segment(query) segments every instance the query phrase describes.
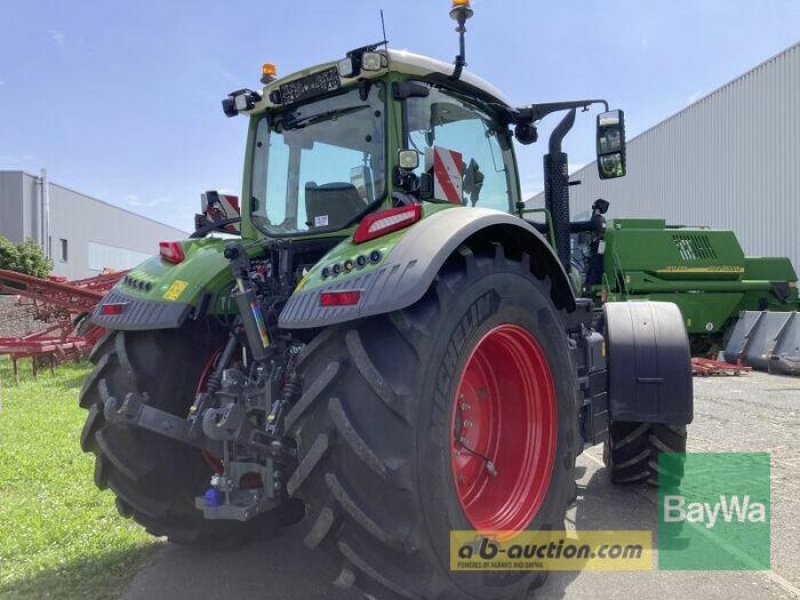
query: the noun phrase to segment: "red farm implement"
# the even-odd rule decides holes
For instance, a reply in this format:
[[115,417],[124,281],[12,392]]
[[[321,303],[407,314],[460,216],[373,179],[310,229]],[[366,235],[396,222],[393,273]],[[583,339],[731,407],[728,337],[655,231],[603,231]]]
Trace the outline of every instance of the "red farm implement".
[[722,361],[696,357],[691,360],[693,376],[738,376],[743,373],[751,371],[752,367],[743,365],[740,361],[734,364]]
[[[104,332],[100,327],[79,325],[109,290],[126,272],[104,273],[94,277],[71,281],[60,280],[56,278],[44,279],[0,269],[0,294],[17,297],[16,304],[0,316],[0,327],[5,330],[23,327],[28,330],[24,333],[0,338],[0,355],[9,355],[13,363],[14,377],[18,377],[18,359],[31,358],[34,376],[42,366],[49,366],[52,370],[57,363],[72,359],[77,359],[89,353]],[[41,323],[42,327],[32,327],[35,322]]]

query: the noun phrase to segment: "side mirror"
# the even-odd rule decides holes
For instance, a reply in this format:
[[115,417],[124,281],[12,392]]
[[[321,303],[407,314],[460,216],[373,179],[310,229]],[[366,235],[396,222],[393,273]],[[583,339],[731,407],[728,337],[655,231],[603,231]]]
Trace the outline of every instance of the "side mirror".
[[626,176],[626,149],[624,119],[624,112],[620,110],[613,110],[597,115],[597,158],[598,170],[600,179],[610,179]]

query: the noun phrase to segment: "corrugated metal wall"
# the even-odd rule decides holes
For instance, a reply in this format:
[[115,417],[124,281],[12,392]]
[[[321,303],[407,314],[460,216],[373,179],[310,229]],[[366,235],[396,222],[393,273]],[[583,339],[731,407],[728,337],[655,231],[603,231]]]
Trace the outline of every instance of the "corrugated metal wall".
[[[595,198],[602,197],[612,203],[608,216],[663,217],[671,224],[701,225],[734,230],[748,255],[789,256],[800,272],[800,45],[798,43],[628,142],[628,174],[625,178],[600,182],[594,162],[571,176],[584,184],[570,188],[572,215],[585,213]],[[543,205],[543,193],[530,200],[533,206]]]

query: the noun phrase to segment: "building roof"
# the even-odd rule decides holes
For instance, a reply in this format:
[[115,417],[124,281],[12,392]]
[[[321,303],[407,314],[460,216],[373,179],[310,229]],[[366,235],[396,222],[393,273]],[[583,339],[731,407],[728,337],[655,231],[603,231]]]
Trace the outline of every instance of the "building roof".
[[[676,112],[627,140],[629,145],[636,140],[644,137],[667,126],[672,122],[697,109],[699,105],[717,97],[771,64],[796,51],[800,53],[800,41],[779,52],[705,95],[702,96]],[[593,160],[570,174],[570,176],[576,176],[582,173],[587,169],[593,168],[597,160]],[[525,200],[525,203],[539,201],[544,195],[544,189]]]
[[768,65],[795,51],[800,51],[800,41],[768,58],[750,69],[719,87],[693,101],[685,107],[674,113],[658,123],[646,129],[629,140],[629,142],[643,136],[651,131],[665,126],[671,121],[692,110],[698,105],[726,91]]

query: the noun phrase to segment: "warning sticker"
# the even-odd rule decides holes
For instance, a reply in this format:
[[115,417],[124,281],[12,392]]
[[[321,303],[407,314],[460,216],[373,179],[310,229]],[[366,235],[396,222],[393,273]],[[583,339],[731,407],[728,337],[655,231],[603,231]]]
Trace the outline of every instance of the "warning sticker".
[[174,301],[178,299],[183,292],[188,286],[188,282],[180,280],[174,281],[163,295],[163,298]]
[[319,215],[314,218],[314,226],[317,227],[323,227],[328,226],[329,222],[329,220],[328,215]]

